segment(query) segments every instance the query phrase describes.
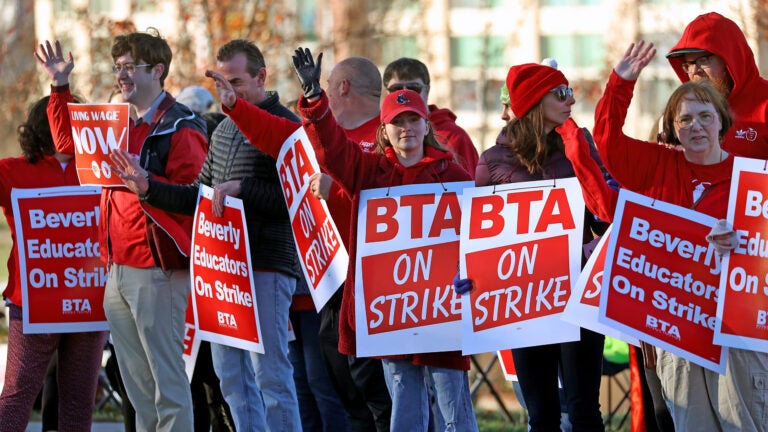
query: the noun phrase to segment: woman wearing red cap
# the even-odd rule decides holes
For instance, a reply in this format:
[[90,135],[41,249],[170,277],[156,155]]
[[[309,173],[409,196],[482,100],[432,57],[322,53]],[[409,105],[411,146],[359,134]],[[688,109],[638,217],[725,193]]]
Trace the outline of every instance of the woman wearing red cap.
[[[557,128],[568,121],[568,127],[578,129],[570,118],[571,108],[575,102],[572,91],[565,76],[553,67],[531,63],[510,67],[506,81],[513,117],[506,125],[507,142],[498,144],[483,153],[477,167],[475,180],[477,186],[481,186],[559,178],[574,177],[574,169],[565,154],[563,139]],[[558,371],[562,380],[568,416],[574,431],[604,431],[599,401],[604,336],[582,328],[580,341],[521,348],[512,350],[519,381],[528,411],[530,431],[545,431],[560,430],[561,403],[558,390]],[[592,215],[586,215],[583,239],[584,244],[594,239],[591,229],[599,235],[605,230],[604,224],[598,223]],[[466,291],[471,285],[457,283],[457,292]],[[592,158],[599,161],[596,150],[591,148]]]
[[[471,180],[471,176],[459,165],[453,161],[453,156],[436,142],[427,118],[427,108],[419,94],[411,90],[400,90],[386,95],[381,108],[381,125],[377,133],[377,154],[364,153],[355,142],[348,140],[344,131],[336,122],[328,107],[328,98],[319,85],[321,54],[316,66],[309,50],[298,49],[294,58],[294,64],[304,91],[304,96],[299,103],[299,111],[304,119],[303,126],[315,149],[319,163],[352,197],[353,207],[357,209],[361,190],[410,184],[446,182]],[[469,358],[458,351],[434,353],[422,353],[389,357],[383,360],[385,376],[392,400],[391,431],[427,431],[430,409],[427,382],[434,387],[441,425],[440,430],[461,431],[477,431],[468,382]],[[350,265],[342,299],[339,349],[346,354],[355,355],[354,308],[355,242],[350,242]],[[353,233],[357,230],[356,216],[353,222]]]

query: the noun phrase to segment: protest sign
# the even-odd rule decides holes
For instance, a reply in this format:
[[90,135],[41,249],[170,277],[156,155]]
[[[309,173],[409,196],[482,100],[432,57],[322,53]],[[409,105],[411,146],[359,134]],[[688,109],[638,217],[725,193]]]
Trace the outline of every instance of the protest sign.
[[634,345],[639,346],[639,341],[635,338],[618,331],[598,321],[599,308],[606,253],[607,249],[606,245],[610,236],[611,226],[609,226],[594,249],[575,284],[562,317],[564,321],[568,322],[604,335],[613,337]]
[[574,178],[509,184],[468,189],[464,190],[461,235],[461,277],[473,280],[475,288],[462,297],[463,353],[468,354],[579,340],[579,327],[563,322],[561,316],[571,292],[571,285],[578,277],[581,265],[584,216],[584,202],[578,181]]
[[196,335],[196,327],[194,316],[194,308],[192,304],[192,291],[188,298],[188,304],[185,315],[184,350],[182,355],[185,365],[185,371],[190,382],[191,382],[200,347],[201,340]]
[[23,333],[61,333],[108,330],[103,307],[104,290],[109,272],[100,257],[98,235],[100,188],[93,187],[67,186],[35,189],[13,189],[11,195],[17,243],[22,295]]
[[456,273],[459,249],[459,232],[461,217],[460,196],[464,187],[471,187],[472,182],[452,182],[454,183],[421,184],[366,190],[361,191],[358,221],[355,297],[357,356],[370,356],[419,353],[459,350],[461,346],[460,301],[453,289],[452,281]]
[[738,243],[734,250],[725,256],[721,280],[714,341],[719,344],[744,349],[768,352],[768,171],[765,160],[735,158],[727,218],[731,222],[737,231]]
[[599,319],[602,323],[682,357],[701,366],[720,373],[724,373],[727,349],[713,343],[716,316],[718,283],[721,269],[719,259],[705,238],[715,221],[712,217],[685,208],[660,201],[622,189],[619,196],[612,233],[610,237],[603,280]]
[[225,197],[223,216],[216,216],[212,209],[213,189],[201,184],[195,216],[192,240],[191,271],[194,318],[198,328],[196,338],[260,353],[264,352],[260,329],[253,282],[249,242],[242,201],[229,196]]
[[497,356],[499,360],[503,375],[507,381],[518,381],[517,374],[513,359],[512,350],[510,349],[506,349],[497,351]]
[[291,221],[292,229],[301,265],[317,311],[320,311],[325,304],[346,279],[349,258],[337,228],[332,219],[325,201],[315,198],[309,190],[309,178],[320,171],[313,149],[304,129],[300,127],[284,142],[277,159],[277,169]]
[[122,180],[112,170],[109,155],[112,148],[119,148],[127,151],[129,142],[129,104],[125,103],[109,104],[84,104],[68,103],[75,154],[75,161],[79,180],[81,185],[92,185],[109,187],[118,186],[124,186]]

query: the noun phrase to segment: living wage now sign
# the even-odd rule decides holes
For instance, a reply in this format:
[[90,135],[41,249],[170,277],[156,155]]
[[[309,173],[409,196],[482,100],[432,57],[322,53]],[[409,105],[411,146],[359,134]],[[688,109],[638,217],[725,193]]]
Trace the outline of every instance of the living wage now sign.
[[84,104],[68,103],[75,154],[75,161],[79,180],[81,185],[110,186],[124,186],[123,182],[112,170],[109,155],[111,149],[118,148],[128,151],[129,135],[129,104],[125,103],[109,104]]
[[288,209],[294,238],[302,269],[318,313],[325,304],[346,279],[349,258],[337,228],[331,217],[325,201],[315,198],[309,191],[309,178],[320,170],[314,151],[304,129],[300,127],[284,142],[277,159],[277,168],[283,193]]
[[768,166],[765,160],[736,158],[734,163],[727,219],[733,223],[738,237],[737,246],[724,258],[721,279],[720,300],[717,311],[717,325],[715,331],[715,342],[727,346],[757,351],[768,352]]
[[98,237],[100,187],[65,186],[35,189],[13,189],[11,195],[15,227],[22,295],[23,333],[58,333],[108,330],[103,307],[104,290],[108,275],[107,267],[101,260]]
[[600,302],[599,321],[620,331],[673,353],[701,366],[724,374],[727,349],[713,343],[721,266],[714,249],[705,239],[715,222],[714,218],[692,210],[660,201],[622,189],[619,196],[608,248],[606,254]]
[[466,189],[463,196],[461,235],[461,277],[473,279],[474,287],[467,295],[462,296],[463,308],[463,353],[468,354],[579,340],[579,327],[562,321],[561,317],[571,292],[571,286],[578,277],[581,263],[584,216],[584,203],[580,186],[575,178],[517,183]]
[[223,215],[217,216],[212,209],[213,189],[201,184],[194,221],[190,260],[192,285],[192,302],[194,309],[194,316],[198,329],[195,336],[201,339],[250,351],[264,353],[255,298],[249,242],[242,200],[229,196],[225,197]]
[[461,220],[460,200],[463,188],[472,186],[472,182],[454,182],[409,185],[361,191],[358,214],[357,249],[355,280],[355,303],[357,356],[372,356],[461,350],[461,305],[459,297],[453,289],[452,281],[456,273],[459,251],[459,231]]

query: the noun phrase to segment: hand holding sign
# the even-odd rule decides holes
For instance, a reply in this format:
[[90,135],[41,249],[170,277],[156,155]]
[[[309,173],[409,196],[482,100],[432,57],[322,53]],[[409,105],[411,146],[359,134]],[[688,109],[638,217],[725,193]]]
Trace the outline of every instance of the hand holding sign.
[[126,186],[132,191],[140,195],[146,194],[149,187],[148,178],[148,172],[141,167],[136,156],[126,151],[119,149],[113,149],[110,153],[110,158],[114,164],[113,166],[115,171]]

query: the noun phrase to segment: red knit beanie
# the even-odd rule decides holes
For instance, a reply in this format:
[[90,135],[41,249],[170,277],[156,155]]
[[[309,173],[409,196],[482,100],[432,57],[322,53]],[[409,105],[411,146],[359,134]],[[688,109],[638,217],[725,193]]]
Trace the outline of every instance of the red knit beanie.
[[509,92],[511,109],[517,118],[521,118],[547,94],[551,90],[563,84],[567,86],[568,82],[563,73],[553,67],[532,63],[513,66],[509,69],[506,81],[506,85]]

